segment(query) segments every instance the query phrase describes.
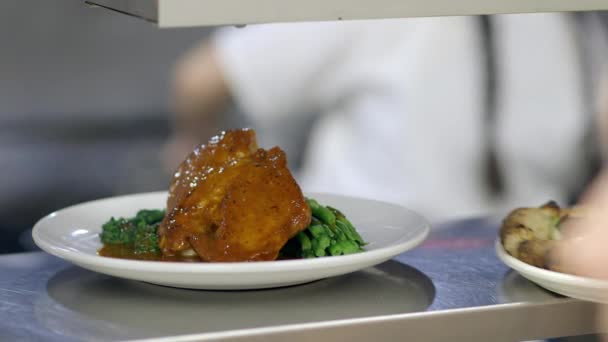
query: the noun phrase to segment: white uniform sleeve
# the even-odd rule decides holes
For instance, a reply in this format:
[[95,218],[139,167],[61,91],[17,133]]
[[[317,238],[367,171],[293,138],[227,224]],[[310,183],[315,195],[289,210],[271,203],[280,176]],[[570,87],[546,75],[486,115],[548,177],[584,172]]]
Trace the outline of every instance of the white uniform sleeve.
[[224,74],[238,105],[255,120],[260,119],[269,121],[279,119],[288,115],[313,113],[319,109],[319,95],[323,93],[325,84],[335,77],[336,69],[334,63],[339,63],[339,57],[348,46],[357,25],[346,22],[334,22],[332,23],[301,23],[256,25],[241,29],[227,28],[220,30],[214,35],[214,45],[218,53]]

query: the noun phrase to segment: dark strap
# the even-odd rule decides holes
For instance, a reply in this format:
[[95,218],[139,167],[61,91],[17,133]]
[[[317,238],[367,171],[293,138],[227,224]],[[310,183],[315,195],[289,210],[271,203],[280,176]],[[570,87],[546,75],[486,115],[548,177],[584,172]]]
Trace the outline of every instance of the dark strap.
[[[497,150],[498,116],[498,108],[497,97],[499,85],[499,77],[497,59],[499,55],[497,51],[494,26],[490,16],[478,16],[478,22],[483,60],[483,85],[486,90],[483,105],[485,150],[483,162],[483,168],[485,179],[490,196],[496,197],[501,195],[506,190]],[[588,106],[587,113],[587,133],[582,141],[584,154],[584,166],[586,174],[582,177],[581,182],[572,192],[570,199],[574,202],[600,169],[601,161],[595,127],[596,122],[592,107],[594,87],[590,86],[590,75],[597,70],[590,70],[590,63],[587,55],[589,48],[582,45],[578,47],[581,54],[582,86],[583,96]],[[593,12],[589,13],[578,13],[571,15],[578,22],[578,42],[584,41],[587,33],[582,27],[581,23],[593,16],[598,16],[608,37],[608,12]]]
[[479,28],[483,62],[483,86],[485,90],[485,95],[483,105],[483,132],[485,143],[485,151],[483,157],[483,172],[485,180],[490,196],[495,197],[501,195],[504,190],[504,182],[498,158],[497,147],[497,91],[498,81],[497,54],[494,36],[495,34],[491,17],[487,15],[478,16],[478,24]]
[[579,182],[571,192],[569,200],[569,204],[573,204],[579,201],[580,196],[599,172],[602,164],[599,143],[597,126],[597,116],[596,109],[593,104],[597,95],[597,81],[594,76],[600,66],[594,62],[593,49],[592,45],[596,43],[589,38],[594,35],[589,31],[590,27],[590,22],[595,20],[603,26],[603,33],[608,38],[608,18],[605,13],[597,12],[581,12],[571,14],[571,18],[574,22],[574,26],[576,35],[575,38],[578,45],[579,57],[581,68],[581,90],[586,112],[586,129],[585,134],[581,142],[583,154],[582,154],[584,173]]

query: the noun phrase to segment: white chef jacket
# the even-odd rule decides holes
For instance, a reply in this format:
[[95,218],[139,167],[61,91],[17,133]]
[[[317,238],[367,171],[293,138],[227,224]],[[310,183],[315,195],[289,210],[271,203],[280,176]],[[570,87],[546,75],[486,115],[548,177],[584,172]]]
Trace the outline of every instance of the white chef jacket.
[[312,131],[299,181],[304,190],[339,193],[396,202],[419,211],[433,221],[473,215],[483,215],[516,206],[539,205],[550,199],[563,202],[582,176],[582,138],[588,127],[582,84],[581,58],[573,21],[565,14],[520,14],[494,16],[498,82],[497,97],[497,151],[507,190],[499,200],[489,200],[483,176],[484,136],[484,70],[477,20],[472,17],[449,17],[338,22],[274,24],[250,26],[244,29],[228,28],[218,32],[214,39],[225,76],[239,106],[256,123],[262,124],[315,113],[321,115]]

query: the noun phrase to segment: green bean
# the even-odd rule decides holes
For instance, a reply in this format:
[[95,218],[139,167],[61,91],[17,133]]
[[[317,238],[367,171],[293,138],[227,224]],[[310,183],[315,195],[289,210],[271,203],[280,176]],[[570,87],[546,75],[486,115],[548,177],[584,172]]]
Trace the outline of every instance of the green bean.
[[329,251],[332,256],[343,255],[355,253],[361,251],[360,247],[356,244],[350,241],[344,240],[346,241],[340,241],[336,243],[336,244],[329,247]]
[[349,229],[348,230],[352,233],[350,234],[353,238],[353,240],[355,240],[361,245],[365,244],[365,242],[349,220],[346,217],[342,212],[337,209],[333,208],[334,207],[327,206],[327,208],[333,212],[335,216],[337,221],[340,221],[347,225]]
[[336,225],[344,234],[348,240],[356,240],[356,237],[352,233],[350,229],[347,224],[346,224],[341,221],[336,221]]
[[346,225],[346,227],[350,233],[351,238],[355,241],[361,245],[365,244],[364,240],[363,239],[354,227],[350,221],[349,221],[345,218],[344,218],[339,221]]
[[318,208],[314,209],[312,209],[312,214],[321,221],[331,226],[335,226],[336,219],[335,215],[328,209],[324,207],[320,206]]
[[311,210],[313,218],[315,218],[331,226],[334,226],[336,218],[332,211],[321,205],[317,201],[313,199],[305,199]]
[[330,244],[330,239],[326,236],[322,236],[318,239],[316,239],[312,240],[313,251],[316,257],[319,257],[327,255],[326,254],[325,250]]
[[327,234],[326,230],[323,225],[311,225],[313,226],[309,226],[308,230],[312,236],[314,238],[318,238],[322,236]]
[[306,202],[311,209],[312,210],[320,207],[320,205],[316,200],[308,198],[306,198]]
[[[295,240],[294,251],[292,254],[305,258],[321,257],[328,255],[343,255],[362,251],[360,246],[364,244],[363,240],[354,227],[351,222],[347,220],[343,213],[332,207],[320,205],[316,200],[307,198],[306,201],[311,210],[312,215],[310,224],[307,229],[297,234]],[[285,248],[286,252],[292,249]]]
[[344,218],[345,220],[345,215],[340,211],[339,210],[334,208],[330,206],[326,206],[329,210],[333,212],[337,219],[338,219]]
[[301,257],[304,258],[314,258],[315,256],[313,252],[311,251],[313,250],[310,250],[306,251],[302,251],[302,253]]
[[335,216],[337,221],[340,221],[344,223],[348,227],[348,231],[350,231],[349,237],[353,238],[352,239],[357,241],[357,242],[362,245],[366,243],[365,242],[349,220],[348,220],[344,214],[337,209],[333,208],[334,207],[327,206],[327,208],[333,212]]
[[359,246],[355,243],[351,241],[345,241],[347,242],[343,242],[343,254],[350,254],[358,252],[361,250]]
[[330,246],[331,242],[329,237],[325,236],[322,236],[319,240],[319,248],[321,249],[322,253],[322,255],[316,254],[318,256],[322,256],[326,255],[326,249]]
[[[335,236],[335,232],[326,224],[322,223],[320,225],[316,225],[322,229],[323,236],[324,235],[326,235],[332,238]],[[317,229],[316,227],[315,229]],[[310,230],[310,227],[309,228]]]
[[307,234],[304,232],[299,232],[297,235],[297,237],[300,242],[301,246],[301,250],[304,252],[312,249],[312,246],[311,241]]

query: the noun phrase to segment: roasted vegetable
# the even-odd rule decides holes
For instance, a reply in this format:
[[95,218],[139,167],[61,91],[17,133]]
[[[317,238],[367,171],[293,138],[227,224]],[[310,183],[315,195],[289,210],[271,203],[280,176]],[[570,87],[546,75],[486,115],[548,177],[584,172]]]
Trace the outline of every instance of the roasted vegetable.
[[500,238],[503,246],[507,253],[520,260],[534,266],[551,269],[556,266],[551,264],[550,253],[556,242],[561,239],[561,228],[563,224],[574,212],[573,210],[563,209],[558,206],[555,202],[552,201],[538,208],[520,208],[513,211],[507,216],[503,222],[500,232]]

